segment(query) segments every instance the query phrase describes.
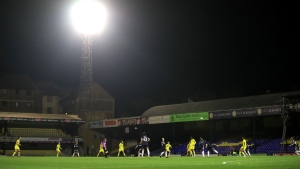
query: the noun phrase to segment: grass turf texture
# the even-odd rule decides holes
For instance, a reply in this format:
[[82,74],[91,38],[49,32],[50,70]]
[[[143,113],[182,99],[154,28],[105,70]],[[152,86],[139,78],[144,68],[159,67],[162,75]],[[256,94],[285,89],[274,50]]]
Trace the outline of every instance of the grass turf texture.
[[[227,156],[214,156],[209,158],[205,157],[205,158],[199,156],[194,158],[190,157],[174,157],[166,158],[152,157],[149,159],[146,157],[141,158],[135,157],[111,157],[107,158],[99,157],[58,157],[60,158],[54,157],[13,157],[0,157],[0,168],[3,169],[70,169],[124,169],[154,169],[197,169],[202,168],[225,169],[252,169],[256,168],[269,169],[292,169],[299,168],[300,164],[300,156],[255,156],[244,158],[245,157]],[[226,162],[226,164],[222,163]]]

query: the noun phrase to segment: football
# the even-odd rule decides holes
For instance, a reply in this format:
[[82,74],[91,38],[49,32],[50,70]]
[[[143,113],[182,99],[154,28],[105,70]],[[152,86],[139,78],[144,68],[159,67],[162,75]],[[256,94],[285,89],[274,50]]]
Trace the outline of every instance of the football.
[[203,120],[203,117],[200,117],[200,120]]

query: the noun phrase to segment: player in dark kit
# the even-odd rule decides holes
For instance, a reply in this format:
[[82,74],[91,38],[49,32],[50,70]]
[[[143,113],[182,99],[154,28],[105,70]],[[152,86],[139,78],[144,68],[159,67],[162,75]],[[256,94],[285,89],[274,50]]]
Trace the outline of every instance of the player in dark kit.
[[74,147],[73,145],[74,149],[74,152],[72,156],[73,158],[76,153],[79,158],[80,156],[79,155],[78,146],[78,142],[75,142]]
[[219,145],[215,144],[211,144],[207,142],[205,148],[206,146],[208,156],[209,158],[210,152],[211,151],[213,151],[218,154],[218,151],[213,147],[216,146],[217,147]]
[[137,151],[138,156],[139,158],[142,154],[141,155],[142,147],[141,143],[138,143],[135,148]]
[[251,147],[252,146],[247,143],[247,146],[245,152],[246,152],[246,156],[251,156],[250,149]]
[[206,145],[206,141],[201,137],[200,136],[199,147],[202,153],[203,157],[205,157],[204,150],[204,149]]
[[289,138],[292,140],[292,144],[289,146],[294,146],[295,150],[295,153],[298,155],[300,155],[300,152],[298,144],[294,138],[294,137]]
[[148,142],[150,141],[150,139],[147,135],[146,137],[146,132],[143,132],[143,136],[141,137],[141,141],[140,142],[142,146],[142,158],[144,154],[144,150],[146,147],[147,150],[148,158],[150,158],[150,154]]
[[161,157],[165,152],[165,144],[166,146],[164,139],[165,138],[162,138],[161,145],[162,146],[161,149],[162,153],[161,151],[160,157],[161,159]]

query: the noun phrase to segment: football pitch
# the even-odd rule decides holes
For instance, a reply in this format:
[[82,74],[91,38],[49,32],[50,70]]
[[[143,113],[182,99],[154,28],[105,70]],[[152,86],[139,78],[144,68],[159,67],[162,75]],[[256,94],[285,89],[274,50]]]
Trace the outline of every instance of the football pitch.
[[139,169],[197,169],[201,168],[216,169],[253,169],[257,168],[268,169],[294,169],[300,167],[300,156],[265,156],[255,156],[244,158],[245,157],[229,156],[213,156],[209,158],[200,156],[196,157],[173,157],[167,158],[151,157],[150,159],[146,157],[141,158],[135,157],[111,157],[107,158],[99,157],[57,157],[16,157],[4,156],[0,157],[0,168],[3,169],[70,169]]

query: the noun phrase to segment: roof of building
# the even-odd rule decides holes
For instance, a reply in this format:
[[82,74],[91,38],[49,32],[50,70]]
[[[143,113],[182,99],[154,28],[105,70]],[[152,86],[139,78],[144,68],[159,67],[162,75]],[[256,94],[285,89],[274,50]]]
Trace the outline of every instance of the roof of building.
[[142,115],[142,117],[160,116],[163,115],[182,114],[196,112],[208,112],[226,110],[235,109],[239,109],[257,107],[270,106],[279,105],[281,104],[282,96],[284,96],[295,95],[300,94],[300,91],[295,91],[293,92],[279,93],[275,93],[260,95],[244,97],[232,98],[215,100],[187,103],[170,105],[156,106],[151,108],[145,111]]
[[27,75],[20,75],[6,74],[2,74],[4,75],[0,76],[0,88],[5,89],[13,89],[34,90],[36,89],[32,82],[30,77]]
[[43,95],[60,96],[64,95],[63,94],[63,90],[61,90],[55,82],[48,82],[40,81],[36,81],[34,82],[33,82],[36,87],[41,93]]
[[[106,90],[101,87],[98,83],[94,82],[93,85],[93,99],[114,99]],[[78,89],[73,89],[73,91],[68,94],[70,95],[68,95],[63,99],[66,100],[70,100],[78,98],[79,94],[79,89],[77,88]]]
[[26,113],[10,112],[0,112],[0,118],[2,117],[19,118],[35,118],[52,119],[62,119],[79,120],[83,120],[77,116],[79,115],[75,115],[59,114],[49,114],[33,113]]

